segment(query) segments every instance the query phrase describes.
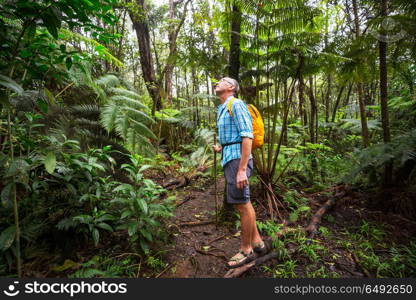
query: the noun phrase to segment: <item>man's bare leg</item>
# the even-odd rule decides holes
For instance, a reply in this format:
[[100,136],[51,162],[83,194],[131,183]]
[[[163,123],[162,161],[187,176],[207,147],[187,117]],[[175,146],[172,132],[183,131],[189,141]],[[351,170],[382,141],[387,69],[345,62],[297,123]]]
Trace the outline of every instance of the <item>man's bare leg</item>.
[[[241,244],[240,249],[246,253],[250,253],[252,250],[252,244],[261,242],[262,240],[258,232],[256,224],[256,218],[254,209],[251,203],[250,202],[243,204],[237,204],[236,207],[240,215],[241,229]],[[230,262],[231,266],[238,263],[236,262]]]
[[250,201],[248,204],[250,210],[253,217],[252,226],[253,226],[252,233],[251,238],[252,236],[251,243],[251,244],[258,243],[262,242],[262,239],[258,231],[257,225],[256,222],[256,216],[255,211]]
[[252,249],[251,243],[252,239],[253,229],[253,216],[249,206],[250,203],[247,203],[243,204],[237,204],[236,207],[240,215],[241,229],[241,250],[242,250],[246,253],[250,252]]

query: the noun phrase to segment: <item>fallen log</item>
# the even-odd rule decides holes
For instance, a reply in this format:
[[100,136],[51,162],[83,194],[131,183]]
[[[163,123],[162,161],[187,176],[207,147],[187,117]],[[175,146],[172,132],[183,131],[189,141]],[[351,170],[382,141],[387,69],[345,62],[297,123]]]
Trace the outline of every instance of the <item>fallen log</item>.
[[276,252],[272,252],[268,254],[267,254],[256,259],[251,262],[237,268],[231,269],[224,275],[224,278],[235,278],[239,277],[246,272],[251,268],[272,259],[277,258],[277,254]]
[[189,184],[190,180],[188,177],[184,176],[181,177],[176,179],[174,179],[162,185],[163,188],[170,189],[177,188],[185,186]]
[[178,178],[174,179],[171,180],[166,183],[162,184],[162,187],[170,190],[171,189],[176,189],[187,186],[191,183],[191,181],[195,180],[202,176],[203,174],[202,172],[206,171],[207,167],[203,166],[200,167],[198,167],[194,172],[196,173],[184,175]]
[[309,238],[313,239],[318,232],[318,227],[321,222],[323,215],[329,211],[340,197],[341,198],[347,193],[344,189],[343,191],[338,193],[324,203],[324,205],[319,208],[317,212],[313,215],[309,224],[305,229],[305,231],[308,235]]

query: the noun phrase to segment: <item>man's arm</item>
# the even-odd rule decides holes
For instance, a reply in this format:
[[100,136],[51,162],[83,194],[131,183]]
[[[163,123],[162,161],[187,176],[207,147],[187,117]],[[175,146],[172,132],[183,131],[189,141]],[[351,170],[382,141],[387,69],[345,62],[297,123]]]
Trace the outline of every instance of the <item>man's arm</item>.
[[219,145],[213,145],[213,150],[218,153],[222,151],[222,149],[221,145],[217,146]]
[[246,105],[241,101],[235,101],[233,104],[233,114],[237,128],[242,139],[241,150],[241,155],[239,167],[236,178],[236,184],[237,188],[242,189],[246,185],[248,185],[248,180],[246,172],[249,158],[251,152],[252,144],[253,133],[252,128],[252,121],[251,116]]
[[252,139],[247,137],[243,137],[242,140],[241,149],[242,147],[241,157],[239,166],[236,179],[236,184],[237,188],[241,189],[246,185],[248,185],[248,180],[246,172],[249,158],[251,152],[252,144]]

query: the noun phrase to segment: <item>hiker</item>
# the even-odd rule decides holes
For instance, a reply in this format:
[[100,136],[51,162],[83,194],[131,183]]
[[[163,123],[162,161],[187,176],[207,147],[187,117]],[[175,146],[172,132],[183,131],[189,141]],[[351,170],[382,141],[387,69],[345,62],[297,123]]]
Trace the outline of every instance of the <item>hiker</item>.
[[[236,80],[228,77],[224,77],[215,85],[215,91],[222,104],[218,106],[217,123],[219,141],[221,146],[214,145],[213,150],[222,154],[221,165],[222,165],[227,186],[227,195],[226,199],[227,203],[234,205],[240,215],[241,225],[241,242],[240,251],[229,260],[228,265],[232,269],[240,266],[253,260],[255,256],[253,252],[265,253],[266,247],[258,231],[256,224],[256,217],[254,209],[250,201],[249,182],[249,178],[253,170],[253,161],[251,153],[253,136],[252,119],[246,104],[241,100],[234,97],[239,90],[239,85]],[[226,106],[232,101],[230,107]],[[228,113],[230,108],[232,113]]]

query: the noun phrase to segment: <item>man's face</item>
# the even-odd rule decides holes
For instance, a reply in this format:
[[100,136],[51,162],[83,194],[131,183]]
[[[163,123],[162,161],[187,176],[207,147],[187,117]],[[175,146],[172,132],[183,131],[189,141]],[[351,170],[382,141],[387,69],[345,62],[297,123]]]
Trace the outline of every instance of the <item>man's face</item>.
[[215,91],[217,95],[221,94],[226,91],[231,91],[231,93],[234,89],[234,86],[230,81],[225,78],[224,78],[215,84]]

